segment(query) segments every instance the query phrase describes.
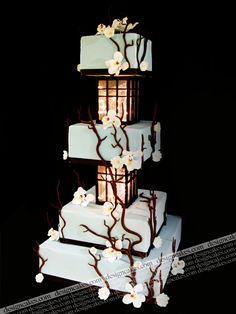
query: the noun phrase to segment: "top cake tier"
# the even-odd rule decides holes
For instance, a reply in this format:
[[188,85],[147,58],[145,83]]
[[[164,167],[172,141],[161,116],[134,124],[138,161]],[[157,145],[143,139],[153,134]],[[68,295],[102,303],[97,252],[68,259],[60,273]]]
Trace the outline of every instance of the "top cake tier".
[[147,76],[152,70],[152,42],[140,35],[135,33],[121,33],[112,35],[112,38],[108,38],[103,35],[83,36],[81,39],[80,62],[80,69],[82,74],[87,75],[94,75],[94,76],[118,74],[123,76],[132,75]]

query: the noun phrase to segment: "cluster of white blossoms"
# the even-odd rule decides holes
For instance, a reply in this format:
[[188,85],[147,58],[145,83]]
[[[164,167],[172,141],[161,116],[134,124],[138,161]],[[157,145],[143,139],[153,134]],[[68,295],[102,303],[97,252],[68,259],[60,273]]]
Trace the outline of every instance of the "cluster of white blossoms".
[[114,110],[109,110],[107,114],[108,115],[103,116],[102,121],[103,125],[103,129],[105,129],[109,128],[113,126],[117,128],[119,128],[121,124],[121,122],[120,118],[116,115],[116,111]]
[[123,151],[123,155],[122,157],[118,156],[113,157],[111,160],[112,167],[118,170],[120,170],[125,165],[128,171],[132,171],[135,169],[140,169],[142,164],[141,156],[142,157],[144,152],[138,151],[133,152],[125,150]]
[[133,23],[135,24],[129,23],[128,22],[128,17],[126,17],[121,20],[119,19],[114,19],[111,26],[109,25],[107,26],[103,24],[99,24],[97,28],[97,35],[103,35],[108,38],[110,38],[114,36],[115,32],[127,32],[131,30],[139,24],[138,22]]
[[95,198],[93,194],[86,194],[87,192],[81,187],[80,186],[76,192],[75,192],[73,196],[74,196],[73,201],[72,199],[72,204],[76,205],[80,205],[84,207],[86,207],[90,202],[94,201]]
[[183,260],[179,260],[179,258],[178,257],[174,257],[172,264],[171,274],[172,273],[174,275],[180,274],[184,274],[184,272],[185,262]]
[[[112,38],[117,32],[128,32],[134,28],[139,24],[138,22],[132,23],[128,23],[128,17],[126,17],[121,20],[119,19],[114,19],[112,25],[107,26],[103,24],[99,24],[97,28],[97,35],[103,35],[108,38]],[[122,63],[122,62],[124,58],[121,52],[120,51],[116,51],[113,57],[113,59],[107,60],[105,63],[108,68],[108,73],[111,75],[116,74],[114,75],[119,75],[120,71],[121,70],[125,71],[129,66],[128,62],[126,61]],[[148,68],[148,62],[143,60],[140,64],[140,70],[145,72]]]

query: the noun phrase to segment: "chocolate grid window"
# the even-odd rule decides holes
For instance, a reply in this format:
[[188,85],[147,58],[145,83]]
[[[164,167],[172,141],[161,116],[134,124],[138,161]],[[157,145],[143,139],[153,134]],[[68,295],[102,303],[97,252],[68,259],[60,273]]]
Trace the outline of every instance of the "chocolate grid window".
[[122,122],[130,124],[137,122],[139,119],[139,80],[136,78],[121,79],[111,78],[105,78],[101,80],[98,80],[98,113],[97,122],[101,124],[102,119],[107,113],[110,110],[115,110],[117,115],[122,118],[122,111],[123,115]]
[[[112,171],[116,184],[117,193],[119,197],[125,205],[127,207],[132,204],[137,197],[137,172],[136,170],[128,172],[126,168],[119,169],[121,170],[112,169]],[[114,197],[113,192],[111,184],[111,179],[108,168],[105,166],[98,166],[97,173],[97,203],[102,204],[105,202],[114,202]]]

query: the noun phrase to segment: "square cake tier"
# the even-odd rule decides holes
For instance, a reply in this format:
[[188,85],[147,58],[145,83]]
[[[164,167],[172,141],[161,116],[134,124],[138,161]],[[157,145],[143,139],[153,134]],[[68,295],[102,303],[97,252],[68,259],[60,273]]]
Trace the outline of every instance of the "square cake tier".
[[[41,244],[39,252],[41,257],[45,260],[47,260],[41,270],[44,274],[97,286],[103,286],[103,282],[98,276],[93,267],[89,266],[88,263],[93,263],[93,258],[89,255],[88,248],[82,246],[78,246],[70,244],[64,244],[58,241],[52,241],[48,240]],[[171,266],[173,251],[173,240],[175,240],[175,248],[177,249],[180,243],[181,231],[181,218],[177,216],[167,215],[167,223],[161,230],[160,235],[162,242],[161,247],[152,249],[148,257],[142,259],[139,257],[134,257],[134,261],[140,261],[141,265],[140,269],[137,269],[137,282],[140,283],[145,287],[144,283],[149,281],[151,275],[150,268],[154,269],[160,262],[161,254],[162,256],[162,262],[159,271],[160,276],[164,285],[167,279]],[[131,280],[125,276],[130,275],[130,264],[126,255],[123,254],[121,258],[112,263],[110,263],[104,256],[98,264],[99,269],[109,283],[111,289],[125,291],[125,284]],[[157,285],[157,290],[160,284],[158,283],[154,283]],[[102,253],[98,251],[97,255]]]
[[[125,56],[125,43],[123,34],[115,34],[112,38],[112,40],[102,35],[83,36],[81,39],[80,60],[81,72],[85,74],[97,75],[100,73],[104,74],[105,72],[108,76],[108,69],[105,63],[108,59],[109,60],[113,59],[114,53],[118,51],[118,47],[123,56]],[[130,67],[126,71],[122,72],[122,75],[133,73],[133,69],[140,73],[139,68],[139,64],[142,60],[147,63],[147,71],[152,71],[152,42],[144,38],[141,38],[139,34],[133,33],[128,33],[125,35],[125,39],[128,46],[126,50],[127,59],[130,63]],[[117,45],[113,42],[114,40],[117,44]],[[143,74],[146,72],[140,72]]]
[[[69,158],[76,158],[92,160],[100,160],[96,150],[96,146],[98,142],[96,135],[93,130],[88,127],[89,125],[85,123],[77,123],[69,126]],[[129,150],[133,152],[136,151],[141,151],[142,147],[142,135],[144,140],[143,147],[144,145],[143,157],[144,161],[151,157],[152,151],[152,147],[149,138],[151,134],[151,129],[152,121],[139,121],[141,122],[126,126],[125,130],[126,130],[129,141]],[[112,134],[114,130],[111,128],[104,129],[102,124],[96,124],[96,128],[101,138],[108,137],[101,143],[100,150],[103,157],[106,161],[110,161],[114,157],[119,155],[121,151],[119,147],[113,147],[116,143]],[[117,138],[120,139],[120,143],[124,150],[126,147],[126,137],[121,128],[117,128]],[[155,150],[160,150],[160,132],[156,132],[156,139]],[[87,143],[87,145],[83,144]]]
[[[103,206],[91,202],[87,207],[83,207],[80,205],[75,205],[70,202],[62,208],[61,214],[64,220],[64,222],[60,216],[59,228],[60,236],[62,242],[76,243],[90,247],[96,245],[101,245],[105,246],[106,240],[93,234],[90,232],[84,232],[86,228],[80,225],[82,224],[88,227],[98,234],[107,236],[107,229],[104,223],[104,219],[107,225],[112,225],[113,221],[112,217],[104,215],[103,210]],[[126,210],[125,219],[125,223],[128,228],[139,233],[142,238],[142,241],[133,247],[136,251],[148,254],[151,244],[150,214],[148,205],[140,195]],[[155,213],[156,221],[156,226],[155,235],[159,232],[165,220],[166,212],[166,207],[165,209],[167,195],[165,192],[155,191],[157,197]],[[112,236],[119,238],[121,238],[124,233],[133,241],[138,240],[137,236],[127,233],[122,226],[121,220],[119,220],[112,231]],[[143,196],[150,197],[150,192],[146,190],[138,190],[138,195],[142,194]],[[95,188],[93,188],[86,193],[95,194]],[[127,248],[128,244],[125,240],[124,243],[124,247]]]

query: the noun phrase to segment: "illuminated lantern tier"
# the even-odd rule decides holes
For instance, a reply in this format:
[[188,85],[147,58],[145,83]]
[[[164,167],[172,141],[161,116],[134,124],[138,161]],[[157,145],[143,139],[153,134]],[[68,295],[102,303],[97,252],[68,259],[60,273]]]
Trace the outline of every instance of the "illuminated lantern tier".
[[117,115],[122,119],[122,123],[132,124],[139,121],[139,79],[135,77],[125,78],[117,78],[106,78],[98,80],[98,103],[98,111],[97,122],[101,123],[102,118],[106,115],[109,110],[115,110]]
[[[115,181],[117,194],[122,201],[125,205],[127,207],[132,204],[137,197],[138,193],[137,186],[137,170],[132,171],[128,172],[126,168],[123,168],[119,170],[113,169],[115,168],[110,168],[112,172],[113,180]],[[98,166],[97,175],[97,203],[102,204],[107,201],[108,202],[113,202],[114,198],[113,189],[111,184],[112,178],[109,171],[108,167],[104,166]]]

